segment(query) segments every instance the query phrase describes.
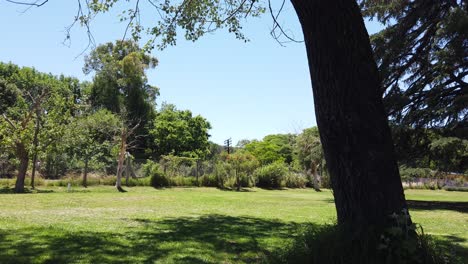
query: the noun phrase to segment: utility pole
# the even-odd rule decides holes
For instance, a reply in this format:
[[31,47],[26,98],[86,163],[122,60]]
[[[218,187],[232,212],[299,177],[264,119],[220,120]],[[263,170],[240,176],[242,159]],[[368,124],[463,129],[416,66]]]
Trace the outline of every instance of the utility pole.
[[232,139],[230,138],[224,141],[225,147],[225,148],[227,151],[229,155],[231,153]]

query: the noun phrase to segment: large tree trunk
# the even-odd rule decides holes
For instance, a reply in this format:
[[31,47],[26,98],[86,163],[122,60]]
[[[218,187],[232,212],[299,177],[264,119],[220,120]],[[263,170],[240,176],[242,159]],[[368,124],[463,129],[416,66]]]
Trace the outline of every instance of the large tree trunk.
[[361,13],[355,0],[291,0],[299,18],[303,31],[307,51],[314,96],[316,116],[334,194],[338,220],[338,224],[352,227],[356,229],[364,229],[369,226],[383,227],[389,224],[389,214],[399,213],[406,207],[406,203],[395,157],[389,126],[382,102],[381,82]]
[[18,142],[17,144],[16,142],[16,154],[20,162],[18,170],[18,174],[15,185],[15,192],[18,193],[23,193],[24,191],[24,185],[27,169],[28,168],[29,158],[28,153],[23,143]]

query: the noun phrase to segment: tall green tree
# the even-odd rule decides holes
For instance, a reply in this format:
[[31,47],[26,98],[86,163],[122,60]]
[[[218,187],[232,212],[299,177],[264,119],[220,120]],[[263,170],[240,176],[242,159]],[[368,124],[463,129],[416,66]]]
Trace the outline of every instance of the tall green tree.
[[[114,158],[112,158],[111,149],[117,142],[116,137],[121,129],[121,122],[119,117],[106,110],[103,109],[93,113],[75,118],[72,123],[67,126],[67,131],[64,138],[68,146],[68,152],[77,160],[83,164],[83,178],[82,183],[84,187],[87,187],[87,178],[90,162],[94,161],[107,163]],[[113,165],[115,162],[111,162]]]
[[235,154],[230,154],[226,156],[226,160],[233,168],[236,180],[236,190],[239,191],[241,190],[242,184],[241,180],[243,177],[246,178],[253,173],[253,172],[260,164],[258,160],[250,153],[246,151],[241,150],[234,153]]
[[144,149],[148,147],[149,142],[144,141],[148,137],[136,138],[136,136],[148,135],[149,126],[155,115],[155,104],[156,96],[159,95],[159,89],[153,86],[149,85],[146,75],[146,70],[154,68],[157,64],[157,59],[142,51],[134,41],[117,41],[114,43],[107,43],[99,46],[90,53],[85,59],[85,65],[83,69],[85,73],[95,72],[92,85],[90,99],[92,105],[95,109],[104,108],[114,113],[121,114],[127,120],[126,122],[132,127],[139,123],[138,129],[135,132],[134,137],[129,140],[138,140],[136,148],[140,154],[144,154]]
[[[322,146],[320,140],[319,132],[317,127],[305,129],[299,136],[298,134],[295,145],[295,153],[300,164],[306,173],[309,177],[310,175],[309,180],[312,184],[315,190],[320,191],[320,176],[318,172],[320,168],[323,164],[323,155]],[[323,174],[323,168],[321,172]]]
[[154,127],[150,132],[153,139],[154,139],[155,151],[154,155],[158,158],[162,155],[172,154],[176,156],[180,156],[204,159],[209,153],[210,148],[209,135],[208,131],[211,129],[211,125],[206,119],[199,115],[194,117],[190,110],[179,110],[173,105],[169,104],[165,104],[157,114],[156,118],[154,120]]
[[[0,118],[0,139],[5,146],[9,146],[14,152],[16,157],[19,161],[18,173],[15,188],[15,192],[24,192],[24,183],[30,160],[31,152],[34,158],[37,154],[37,148],[39,132],[39,126],[37,122],[40,114],[46,118],[53,116],[53,109],[57,102],[61,101],[65,104],[68,99],[70,94],[69,88],[56,77],[49,74],[41,73],[32,68],[25,67],[21,68],[12,64],[6,64],[0,63],[0,75],[8,84],[0,86],[1,93],[11,95],[8,105],[2,109],[2,118]],[[60,118],[67,117],[67,111],[61,111]]]

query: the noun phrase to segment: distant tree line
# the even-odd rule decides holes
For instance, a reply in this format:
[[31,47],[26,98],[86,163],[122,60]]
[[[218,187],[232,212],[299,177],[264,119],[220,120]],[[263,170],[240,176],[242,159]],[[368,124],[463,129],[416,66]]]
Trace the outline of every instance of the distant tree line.
[[156,66],[158,61],[144,52],[132,41],[118,41],[99,46],[85,58],[84,73],[94,73],[92,82],[82,82],[75,78],[42,73],[30,67],[20,67],[11,63],[0,63],[0,123],[1,177],[17,176],[15,187],[16,192],[23,192],[27,172],[31,172],[31,185],[34,189],[34,178],[38,172],[42,177],[54,179],[62,177],[72,171],[83,171],[83,185],[86,185],[86,175],[89,170],[100,170],[107,174],[117,174],[120,178],[124,165],[124,158],[129,155],[139,159],[152,159],[157,160],[163,155],[172,154],[203,158],[209,153],[208,131],[211,127],[208,121],[200,116],[195,116],[188,110],[179,110],[173,105],[165,104],[158,110],[156,106],[156,99],[159,94],[159,89],[148,84],[145,71]]

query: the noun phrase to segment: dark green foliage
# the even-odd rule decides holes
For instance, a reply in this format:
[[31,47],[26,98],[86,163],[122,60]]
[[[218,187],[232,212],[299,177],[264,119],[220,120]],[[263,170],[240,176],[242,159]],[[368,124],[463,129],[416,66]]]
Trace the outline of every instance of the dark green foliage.
[[402,180],[410,180],[416,178],[430,178],[434,176],[434,172],[432,171],[428,168],[415,168],[403,166],[400,166],[400,169],[399,169]]
[[375,18],[379,21],[385,23],[387,27],[371,37],[373,48],[382,78],[385,97],[385,104],[391,120],[399,124],[422,126],[432,126],[466,127],[467,117],[467,88],[466,77],[468,73],[468,44],[466,40],[468,36],[468,5],[466,1],[415,0],[409,1],[404,0],[388,1],[360,0],[364,16]]
[[146,75],[147,70],[155,67],[158,63],[157,59],[142,51],[134,41],[117,41],[114,43],[107,43],[99,46],[94,50],[85,59],[85,65],[83,69],[85,73],[95,72],[91,88],[90,101],[94,109],[104,108],[114,113],[121,114],[130,128],[139,124],[130,141],[135,141],[138,156],[145,156],[144,150],[149,148],[151,143],[146,137],[141,138],[141,136],[149,134],[149,128],[155,115],[155,104],[156,96],[159,95],[159,88],[149,85]]
[[170,182],[168,178],[165,174],[165,173],[160,170],[159,164],[156,163],[151,161],[148,161],[143,167],[143,174],[148,177],[150,177],[150,185],[153,187],[157,188],[166,187],[170,186]]
[[282,188],[282,182],[288,174],[288,167],[281,162],[277,162],[259,168],[254,172],[254,176],[256,180],[256,186],[263,188]]
[[9,83],[5,80],[0,77],[0,114],[4,113],[8,107],[10,107],[14,105],[19,95],[19,91],[15,85],[11,83]]
[[[407,168],[427,168],[436,172],[452,172],[465,173],[468,169],[468,141],[462,130],[454,130],[449,128],[445,129],[425,128],[412,128],[401,125],[399,126],[393,125],[392,130],[398,160],[401,165]],[[427,175],[427,173],[422,174]]]
[[200,178],[200,186],[211,187],[219,187],[219,184],[218,179],[215,174],[207,174],[209,175],[205,175],[201,177]]
[[150,185],[153,187],[157,188],[166,187],[170,186],[169,180],[167,178],[164,174],[164,173],[158,170],[156,170],[151,172]]
[[455,137],[442,137],[432,141],[430,145],[429,145],[431,153],[434,158],[435,166],[440,170],[444,172],[465,172],[468,168],[468,140],[463,139]]
[[464,192],[468,192],[468,187],[444,187],[443,189],[447,191],[451,191]]

